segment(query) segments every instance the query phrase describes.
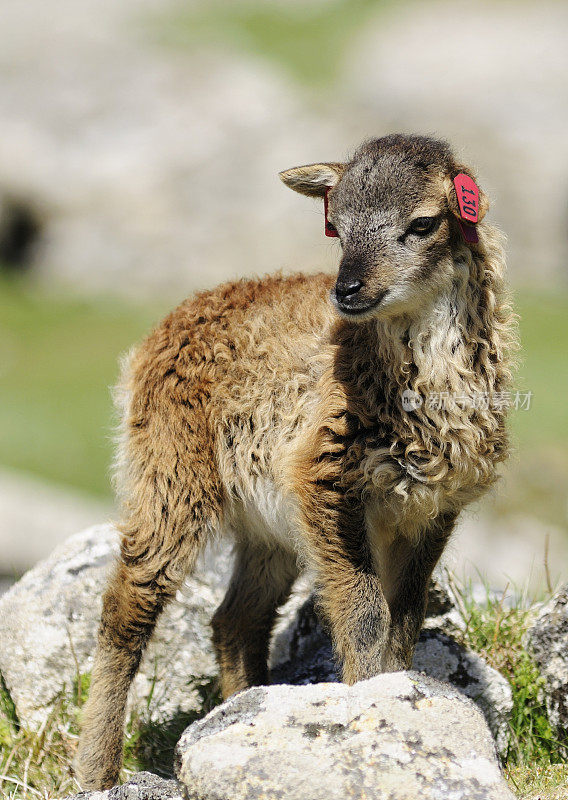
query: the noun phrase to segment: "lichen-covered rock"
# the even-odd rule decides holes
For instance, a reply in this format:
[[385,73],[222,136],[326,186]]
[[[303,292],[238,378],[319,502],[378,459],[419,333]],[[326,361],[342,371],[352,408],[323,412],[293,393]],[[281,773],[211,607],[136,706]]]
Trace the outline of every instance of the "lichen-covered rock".
[[[508,744],[508,723],[513,705],[511,686],[506,679],[486,663],[482,657],[463,646],[442,630],[430,625],[437,619],[441,619],[441,614],[435,613],[434,617],[429,617],[416,647],[413,668],[441,681],[449,682],[477,703],[484,714],[500,752],[505,752]],[[314,597],[310,596],[291,614],[286,616],[277,628],[272,647],[272,682],[300,685],[322,682],[333,682],[338,680],[330,639],[320,623],[314,609]],[[441,589],[435,582],[433,591],[437,592]],[[435,612],[440,610],[434,606]]]
[[514,800],[500,773],[492,737],[478,708],[457,689],[413,672],[384,674],[348,687],[343,684],[318,684],[310,686],[274,686],[251,689],[234,697],[188,728],[176,748],[176,775],[186,785],[189,798],[204,800],[266,798],[281,800],[449,800]]
[[413,665],[414,669],[442,681],[447,681],[474,701],[480,708],[493,735],[499,752],[505,754],[509,743],[509,722],[513,706],[512,690],[508,681],[496,670],[489,666],[481,656],[465,647],[442,631],[428,630],[422,631],[416,650]]
[[[98,525],[71,537],[48,558],[30,571],[0,599],[0,671],[14,702],[19,719],[27,727],[34,728],[39,726],[63,688],[70,688],[78,674],[91,670],[103,593],[110,568],[118,550],[119,534],[112,525]],[[205,560],[161,617],[133,686],[130,702],[155,721],[172,718],[176,713],[190,711],[199,706],[198,694],[191,684],[192,678],[213,678],[217,672],[209,632],[209,620],[223,595],[229,561],[228,553],[222,552],[212,569]]]
[[150,772],[140,772],[125,784],[105,791],[84,791],[65,800],[186,800],[183,786],[175,780],[166,780]]
[[562,586],[556,593],[539,611],[527,634],[526,643],[538,666],[545,683],[545,700],[550,721],[556,728],[564,733],[568,733],[568,583]]

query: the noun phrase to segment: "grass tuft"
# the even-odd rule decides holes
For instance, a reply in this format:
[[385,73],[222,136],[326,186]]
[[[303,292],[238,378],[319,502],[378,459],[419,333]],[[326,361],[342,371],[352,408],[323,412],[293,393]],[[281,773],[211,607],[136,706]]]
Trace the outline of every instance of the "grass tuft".
[[568,775],[564,763],[568,754],[568,738],[557,735],[549,721],[544,698],[544,682],[536,665],[524,646],[524,638],[533,618],[533,612],[522,595],[510,608],[504,597],[497,597],[487,589],[485,603],[476,603],[469,588],[459,593],[466,613],[466,628],[463,642],[480,655],[509,681],[512,690],[513,708],[510,723],[510,745],[502,763],[512,789],[522,798],[556,799],[555,791],[564,784],[564,797],[568,796]]
[[12,800],[28,800],[32,798],[48,798],[76,793],[80,788],[71,773],[70,766],[78,739],[78,723],[77,688],[68,693],[62,692],[38,731],[30,731],[19,724],[12,699],[3,681],[0,685],[0,797]]
[[2,675],[0,672],[0,720],[3,718],[9,723],[15,727],[19,726],[19,721],[17,715],[16,708]]
[[147,714],[133,714],[127,723],[124,752],[124,765],[126,774],[144,770],[148,770],[166,778],[173,777],[173,757],[175,747],[185,729],[196,720],[200,719],[221,702],[221,696],[217,680],[208,678],[192,678],[188,683],[188,693],[195,689],[200,701],[197,709],[190,712],[180,713],[166,723],[157,723],[149,720]]
[[[0,798],[12,800],[30,800],[37,797],[46,800],[79,792],[80,788],[72,773],[71,766],[78,744],[81,710],[87,697],[90,683],[90,674],[81,674],[70,689],[61,693],[48,717],[38,731],[29,731],[19,724],[12,699],[3,681],[0,682]],[[124,766],[121,776],[123,781],[128,780],[136,771],[149,770],[164,777],[172,777],[174,748],[185,728],[208,713],[221,699],[216,681],[208,678],[192,678],[188,683],[188,692],[196,690],[200,700],[198,708],[193,712],[182,714],[164,724],[151,722],[147,713],[132,713],[127,723],[124,753]]]

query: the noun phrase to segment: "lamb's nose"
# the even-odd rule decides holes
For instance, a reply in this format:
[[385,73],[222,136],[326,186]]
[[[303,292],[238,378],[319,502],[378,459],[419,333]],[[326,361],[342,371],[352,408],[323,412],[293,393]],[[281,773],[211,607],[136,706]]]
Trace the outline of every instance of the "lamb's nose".
[[360,280],[354,280],[342,281],[338,280],[335,289],[338,300],[346,300],[354,295],[362,288],[363,284]]

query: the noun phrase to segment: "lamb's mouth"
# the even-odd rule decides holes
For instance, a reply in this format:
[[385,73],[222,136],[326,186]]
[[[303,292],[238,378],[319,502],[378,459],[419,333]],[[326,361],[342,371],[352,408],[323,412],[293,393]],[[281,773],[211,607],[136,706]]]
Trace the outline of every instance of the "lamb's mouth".
[[351,303],[339,301],[333,288],[330,294],[332,302],[335,307],[342,316],[349,318],[353,318],[364,317],[377,308],[381,304],[389,290],[384,290],[369,303],[364,305],[356,302]]

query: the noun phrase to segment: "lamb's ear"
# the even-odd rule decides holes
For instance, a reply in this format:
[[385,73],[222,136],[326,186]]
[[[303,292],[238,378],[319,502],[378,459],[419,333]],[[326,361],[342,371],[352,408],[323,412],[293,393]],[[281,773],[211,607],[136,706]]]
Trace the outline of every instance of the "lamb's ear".
[[[461,175],[463,175],[472,182],[478,193],[478,198],[476,198],[477,217],[477,221],[481,221],[489,209],[489,200],[487,196],[475,181],[472,171],[468,167],[462,166],[458,166],[451,174],[446,176],[444,180],[444,186],[450,210],[458,220],[470,221],[467,216],[462,215],[460,208],[455,181]],[[465,189],[465,194],[461,196],[466,200],[474,195],[471,194],[471,185],[467,181],[464,183]]]
[[346,168],[346,164],[336,163],[318,163],[291,168],[279,173],[281,180],[290,188],[305,195],[315,197],[323,197],[328,189],[336,185]]

